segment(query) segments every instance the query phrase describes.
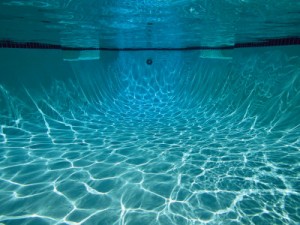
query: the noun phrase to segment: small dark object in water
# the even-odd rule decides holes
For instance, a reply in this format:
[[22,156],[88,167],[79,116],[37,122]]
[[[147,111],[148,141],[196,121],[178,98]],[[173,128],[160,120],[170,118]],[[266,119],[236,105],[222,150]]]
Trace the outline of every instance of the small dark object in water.
[[153,63],[152,59],[147,59],[146,63],[149,65],[151,65]]

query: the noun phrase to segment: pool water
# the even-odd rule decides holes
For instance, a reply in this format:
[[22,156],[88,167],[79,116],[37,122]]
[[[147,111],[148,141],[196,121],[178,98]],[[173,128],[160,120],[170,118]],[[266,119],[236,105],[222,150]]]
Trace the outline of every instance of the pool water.
[[154,1],[92,1],[88,2],[56,0],[24,1],[4,0],[0,5],[0,32],[0,225],[212,225],[300,225],[300,53],[298,3],[237,1]]
[[[55,50],[43,56],[44,50],[6,50],[7,64],[14,60],[25,63],[17,68],[13,63],[3,69],[12,74],[25,68],[32,68],[26,72],[39,75],[27,82],[24,76],[19,78],[23,84],[10,83],[11,78],[2,79],[5,85],[1,85],[1,170],[0,174],[1,222],[5,224],[192,224],[298,224],[300,220],[299,214],[300,130],[300,74],[298,50],[292,47],[234,51],[232,60],[223,59],[201,58],[200,52],[107,52],[102,54],[112,63],[99,60],[83,61],[62,61],[62,54]],[[59,74],[58,78],[47,77],[46,71],[54,65],[62,71],[66,66],[70,74]],[[151,57],[152,65],[146,64]]]

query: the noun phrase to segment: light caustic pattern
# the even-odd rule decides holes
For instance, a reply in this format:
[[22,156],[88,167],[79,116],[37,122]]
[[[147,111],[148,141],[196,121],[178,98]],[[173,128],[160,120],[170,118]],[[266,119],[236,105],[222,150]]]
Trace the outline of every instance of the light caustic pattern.
[[[300,163],[300,78],[299,57],[290,57],[279,51],[267,51],[261,54],[238,55],[231,60],[205,59],[197,58],[197,53],[156,53],[152,52],[120,53],[116,61],[105,67],[92,66],[100,63],[89,64],[74,62],[74,72],[77,78],[53,83],[50,88],[42,88],[41,93],[25,87],[23,98],[16,97],[8,88],[1,86],[0,173],[0,222],[4,224],[81,224],[85,225],[108,224],[148,225],[153,224],[220,224],[224,225],[251,224],[299,224],[300,220]],[[152,58],[153,64],[148,66],[145,62],[148,57]]]

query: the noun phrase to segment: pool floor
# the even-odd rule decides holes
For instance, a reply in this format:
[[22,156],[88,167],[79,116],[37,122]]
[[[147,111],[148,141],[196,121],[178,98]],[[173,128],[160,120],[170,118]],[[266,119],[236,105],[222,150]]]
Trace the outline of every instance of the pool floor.
[[[2,106],[0,137],[0,222],[6,225],[15,224],[39,225],[50,224],[79,224],[88,225],[125,224],[129,225],[152,224],[224,225],[253,224],[300,224],[300,177],[300,124],[299,111],[300,93],[299,58],[275,51],[268,51],[262,54],[241,55],[233,60],[205,59],[194,65],[195,54],[183,58],[182,53],[150,53],[121,53],[116,61],[103,72],[92,63],[85,67],[84,62],[72,62],[72,68],[77,71],[76,78],[57,81],[39,91],[23,86],[21,97],[13,94],[13,90],[1,85],[0,93]],[[86,73],[91,67],[102,76],[95,77]],[[152,65],[144,63],[151,57]]]

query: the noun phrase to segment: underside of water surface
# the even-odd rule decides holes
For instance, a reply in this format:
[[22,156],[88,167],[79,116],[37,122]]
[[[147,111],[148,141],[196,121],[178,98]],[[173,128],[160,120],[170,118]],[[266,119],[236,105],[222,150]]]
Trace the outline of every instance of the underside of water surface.
[[0,5],[0,225],[300,225],[300,19],[300,2],[293,1],[211,0],[129,0],[27,0],[1,0]]

